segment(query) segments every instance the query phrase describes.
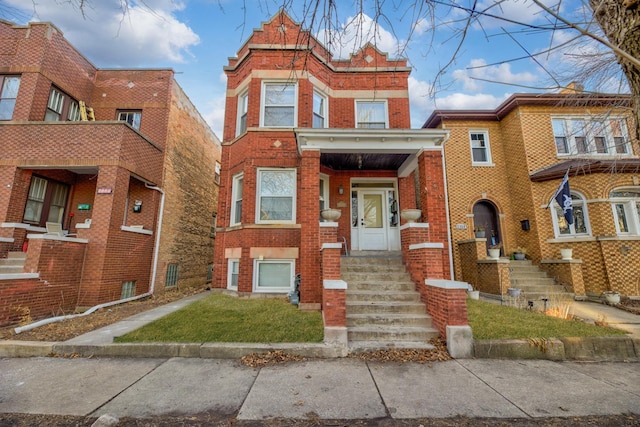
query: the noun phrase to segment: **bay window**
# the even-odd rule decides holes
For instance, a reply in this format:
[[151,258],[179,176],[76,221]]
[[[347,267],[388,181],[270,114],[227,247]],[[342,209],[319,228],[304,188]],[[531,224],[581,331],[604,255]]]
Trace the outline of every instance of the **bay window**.
[[262,126],[267,127],[296,127],[296,85],[287,83],[263,83],[262,112]]
[[296,169],[258,169],[258,184],[257,195],[258,199],[256,205],[257,210],[256,217],[258,223],[295,223]]
[[230,225],[234,225],[242,223],[242,209],[243,187],[243,173],[233,176],[232,191],[232,201],[231,206]]
[[0,120],[10,120],[12,119],[20,83],[20,77],[16,76],[0,76]]

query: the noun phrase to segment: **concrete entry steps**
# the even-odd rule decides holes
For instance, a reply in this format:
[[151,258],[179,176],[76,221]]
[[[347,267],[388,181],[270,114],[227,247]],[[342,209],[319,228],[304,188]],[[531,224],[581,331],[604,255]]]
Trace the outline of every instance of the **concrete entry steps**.
[[533,301],[535,309],[544,307],[544,299],[551,300],[573,300],[574,294],[566,291],[563,286],[556,283],[554,279],[547,276],[546,272],[541,270],[529,260],[525,260],[519,261],[511,260],[509,265],[511,281],[511,287],[521,289],[523,298],[528,301]]
[[14,274],[23,272],[26,257],[26,253],[22,252],[9,252],[7,258],[0,258],[0,274]]
[[375,252],[368,256],[366,252],[357,252],[348,257],[341,257],[341,277],[348,285],[346,297],[347,324],[349,351],[356,352],[394,348],[429,349],[434,347],[427,342],[440,334],[432,326],[431,317],[426,314],[426,307],[420,300],[420,296],[404,266],[399,253]]

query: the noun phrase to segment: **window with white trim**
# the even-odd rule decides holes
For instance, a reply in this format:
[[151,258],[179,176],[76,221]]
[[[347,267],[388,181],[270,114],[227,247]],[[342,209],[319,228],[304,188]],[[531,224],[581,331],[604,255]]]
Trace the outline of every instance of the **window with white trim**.
[[295,127],[297,122],[296,117],[296,98],[297,88],[296,84],[286,83],[269,83],[265,82],[263,85],[262,108],[262,127]]
[[63,223],[65,208],[69,191],[69,187],[64,184],[34,175],[31,180],[23,217],[24,222],[41,226],[45,226],[47,222]]
[[327,209],[330,207],[329,200],[329,178],[326,174],[321,174],[319,180],[320,206],[320,210]]
[[551,206],[551,212],[555,235],[557,237],[584,236],[590,235],[590,229],[588,217],[587,205],[584,197],[580,194],[572,191],[571,193],[573,212],[573,224],[568,224],[564,216],[563,208],[554,200]]
[[126,111],[120,110],[122,111],[118,111],[118,121],[124,121],[126,122],[135,129],[138,130],[140,129],[141,119],[141,111],[137,110],[133,111]]
[[238,291],[239,271],[239,267],[240,263],[239,259],[228,259],[228,270],[227,287],[228,289]]
[[615,223],[617,235],[640,235],[640,188],[621,188],[610,191],[610,197]]
[[258,169],[258,184],[257,195],[256,212],[257,223],[295,223],[295,217],[296,175],[296,169]]
[[12,120],[14,110],[16,102],[21,79],[19,76],[0,76],[0,120]]
[[566,155],[603,155],[630,154],[629,139],[625,119],[618,117],[556,117],[551,119],[557,153],[559,156]]
[[480,130],[471,130],[469,133],[470,139],[470,143],[472,158],[472,163],[477,164],[489,164],[492,162],[489,142],[489,136],[488,131]]
[[238,112],[237,137],[247,131],[247,127],[248,102],[248,101],[248,90],[246,90],[238,96]]
[[242,223],[242,209],[243,187],[243,173],[239,173],[233,177],[232,190],[232,198],[230,220],[230,225],[234,225]]
[[314,91],[313,96],[313,117],[312,128],[327,128],[327,97],[317,91]]
[[276,259],[262,260],[256,259],[254,262],[254,291],[259,292],[287,292],[293,289],[295,267],[295,263],[293,259]]
[[356,128],[388,128],[388,124],[387,105],[386,101],[364,101],[356,100]]

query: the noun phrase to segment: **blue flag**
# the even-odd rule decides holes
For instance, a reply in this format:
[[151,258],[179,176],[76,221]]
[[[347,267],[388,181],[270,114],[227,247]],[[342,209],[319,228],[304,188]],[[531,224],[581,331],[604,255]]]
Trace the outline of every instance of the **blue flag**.
[[573,211],[572,200],[569,187],[568,176],[569,171],[568,170],[551,200],[555,199],[559,206],[563,209],[563,213],[564,217],[569,225],[573,224],[574,220]]

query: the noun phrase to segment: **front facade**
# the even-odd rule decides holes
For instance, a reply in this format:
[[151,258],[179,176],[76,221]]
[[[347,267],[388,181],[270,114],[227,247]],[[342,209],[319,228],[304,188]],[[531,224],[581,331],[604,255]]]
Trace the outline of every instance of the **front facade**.
[[[403,59],[390,59],[369,44],[347,60],[335,60],[325,48],[284,13],[279,13],[253,33],[225,69],[228,83],[222,157],[221,185],[216,246],[214,286],[242,294],[262,294],[287,293],[293,289],[296,275],[300,277],[301,308],[320,308],[322,297],[321,250],[323,229],[335,226],[342,253],[399,252],[402,248],[400,212],[408,207],[421,209],[423,223],[427,222],[431,240],[439,243],[445,248],[439,269],[450,278],[449,237],[446,215],[442,146],[449,132],[437,130],[410,130],[408,79],[410,71]],[[339,209],[341,216],[333,222],[323,222],[321,211],[329,208]]]
[[176,82],[171,69],[108,70],[96,68],[71,46],[52,24],[40,23],[18,26],[2,21],[0,25],[3,52],[0,56],[0,174],[2,181],[0,192],[0,257],[7,261],[0,273],[1,323],[20,321],[16,316],[35,318],[72,312],[76,309],[180,286],[203,285],[211,277],[220,151],[220,143]]
[[[612,95],[588,95],[580,93],[555,94],[515,94],[493,111],[435,111],[424,124],[426,128],[448,129],[451,133],[445,147],[451,228],[456,278],[473,282],[482,280],[467,268],[474,260],[469,258],[469,248],[476,245],[474,231],[485,231],[480,257],[485,258],[484,247],[494,245],[500,249],[502,257],[510,257],[517,248],[526,248],[527,257],[574,293],[597,296],[606,291],[616,291],[628,296],[640,296],[640,151],[631,114],[629,98]],[[575,220],[570,226],[564,218],[562,209],[555,201],[548,207],[567,170]],[[560,249],[572,249],[572,260],[561,260]],[[563,275],[562,268],[574,271]]]

